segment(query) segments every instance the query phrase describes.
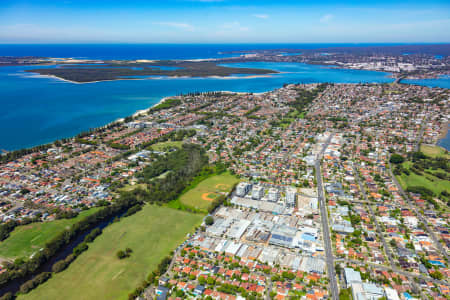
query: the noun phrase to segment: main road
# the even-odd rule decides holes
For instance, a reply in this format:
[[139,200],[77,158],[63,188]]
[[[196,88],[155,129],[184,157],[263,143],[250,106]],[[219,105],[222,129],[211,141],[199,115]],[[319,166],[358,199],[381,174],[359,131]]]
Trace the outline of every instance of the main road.
[[320,152],[317,156],[315,163],[315,174],[317,183],[318,197],[320,206],[320,210],[322,227],[326,258],[329,281],[329,286],[331,294],[331,298],[334,300],[339,300],[339,291],[337,283],[336,276],[334,261],[334,258],[332,250],[330,232],[329,228],[327,208],[325,198],[320,165],[322,156],[324,152],[328,146],[334,134],[332,132],[324,144]]
[[351,264],[355,264],[361,266],[369,266],[373,268],[374,269],[378,269],[384,271],[390,272],[394,272],[405,276],[406,277],[411,277],[419,279],[426,281],[432,282],[436,284],[447,285],[450,283],[444,280],[439,280],[420,274],[410,272],[400,269],[396,267],[390,267],[383,265],[373,263],[364,261],[360,261],[346,258],[336,258],[335,260],[338,262],[346,262]]

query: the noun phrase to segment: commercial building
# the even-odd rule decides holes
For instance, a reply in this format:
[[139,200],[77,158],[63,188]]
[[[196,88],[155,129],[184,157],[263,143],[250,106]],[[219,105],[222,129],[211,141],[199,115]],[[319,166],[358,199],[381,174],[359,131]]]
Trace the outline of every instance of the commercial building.
[[286,205],[289,207],[294,207],[296,206],[297,198],[297,192],[296,188],[292,187],[287,187],[286,190]]
[[236,194],[240,197],[244,197],[250,190],[251,186],[250,184],[245,182],[242,182],[238,184],[236,188]]
[[351,268],[345,268],[344,270],[345,280],[347,285],[350,285],[354,283],[360,283],[362,282],[361,278],[360,273]]
[[262,186],[256,185],[255,185],[252,190],[252,199],[256,200],[260,200],[264,195],[264,188]]
[[280,193],[278,189],[274,188],[270,188],[268,192],[268,201],[275,202],[279,201],[280,197]]

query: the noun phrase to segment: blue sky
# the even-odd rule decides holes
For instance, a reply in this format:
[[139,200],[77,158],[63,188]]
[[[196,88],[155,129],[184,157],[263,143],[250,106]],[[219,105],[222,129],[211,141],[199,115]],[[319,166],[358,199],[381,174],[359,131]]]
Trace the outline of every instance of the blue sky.
[[162,0],[158,1],[108,0],[15,0],[0,0],[0,43],[195,43],[378,43],[450,42],[450,1],[345,1],[309,0],[281,1],[255,0],[249,1],[221,0]]

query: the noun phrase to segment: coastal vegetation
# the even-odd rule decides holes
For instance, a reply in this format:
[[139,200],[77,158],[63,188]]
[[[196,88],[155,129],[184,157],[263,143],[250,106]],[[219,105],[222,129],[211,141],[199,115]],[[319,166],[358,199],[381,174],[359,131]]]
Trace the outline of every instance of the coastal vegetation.
[[[261,69],[226,67],[213,62],[172,61],[160,61],[153,63],[127,63],[127,61],[121,62],[112,62],[106,65],[98,66],[85,65],[81,64],[75,65],[64,65],[59,68],[50,68],[26,70],[26,72],[38,73],[42,75],[46,75],[55,76],[62,79],[82,83],[89,82],[139,78],[147,76],[194,77],[227,76],[238,74],[258,75],[265,74],[278,73],[277,71]],[[170,69],[160,67],[170,67]]]
[[[141,211],[127,218],[123,218],[120,222],[112,224],[103,230],[102,234],[90,245],[88,250],[83,253],[64,271],[54,275],[51,279],[26,295],[21,296],[17,299],[80,299],[79,291],[83,291],[83,299],[126,299],[128,294],[152,271],[157,269],[157,267],[166,256],[184,240],[185,236],[201,223],[203,216],[158,205],[145,205]],[[118,259],[115,253],[128,247],[132,249],[132,255],[125,259]]]
[[149,112],[153,112],[158,111],[165,109],[169,109],[169,108],[177,106],[181,104],[181,100],[177,99],[166,99],[165,101],[154,106],[150,109],[149,108]]
[[27,154],[34,153],[34,152],[47,150],[53,146],[53,144],[43,144],[45,145],[41,145],[29,148],[21,149],[8,152],[4,153],[0,156],[0,163],[6,163],[12,161],[21,157]]

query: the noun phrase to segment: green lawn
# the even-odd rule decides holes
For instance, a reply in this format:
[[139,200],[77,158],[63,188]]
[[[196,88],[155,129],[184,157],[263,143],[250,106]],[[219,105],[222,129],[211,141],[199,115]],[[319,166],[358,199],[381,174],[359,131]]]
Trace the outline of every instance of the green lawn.
[[181,141],[165,141],[167,142],[163,142],[157,143],[151,146],[152,149],[156,151],[163,151],[167,149],[176,148],[180,149],[182,145],[183,142]]
[[119,191],[121,191],[128,192],[133,190],[139,188],[146,190],[147,190],[147,185],[145,184],[137,184],[133,185],[129,184],[125,186],[124,187],[119,189]]
[[95,212],[99,208],[93,208],[86,211],[81,212],[78,216],[72,219],[64,219],[46,222],[34,223],[16,227],[7,239],[1,242],[0,243],[0,257],[4,259],[13,259],[19,257],[29,257],[31,254],[40,249],[50,240],[61,232],[86,216]]
[[[411,170],[409,176],[403,173],[399,176],[396,176],[398,181],[402,186],[405,189],[410,186],[422,186],[431,190],[437,195],[438,194],[445,190],[448,191],[450,190],[450,181],[440,179],[424,172],[421,176],[414,173]],[[408,169],[412,166],[412,162],[407,161],[403,163],[403,167]]]
[[[195,214],[172,209],[164,206],[146,205],[143,209],[134,215],[124,218],[120,222],[109,225],[95,241],[89,245],[89,249],[78,257],[65,271],[53,275],[51,279],[28,294],[18,297],[18,299],[63,299],[67,300],[76,299],[128,299],[128,294],[136,288],[146,277],[151,271],[155,270],[160,261],[186,239],[186,235],[202,222],[203,215]],[[134,251],[129,258],[119,260],[116,256],[117,251],[125,249],[127,246]]]
[[446,150],[443,148],[438,146],[430,145],[422,145],[421,144],[420,149],[425,155],[432,157],[437,157],[441,156],[450,159],[450,155],[448,154],[446,154]]
[[207,209],[210,205],[213,200],[221,193],[225,192],[229,192],[234,184],[240,180],[236,176],[232,175],[228,172],[226,172],[219,175],[215,175],[204,180],[199,183],[194,187],[182,195],[180,196],[179,200],[182,204],[199,209]]

